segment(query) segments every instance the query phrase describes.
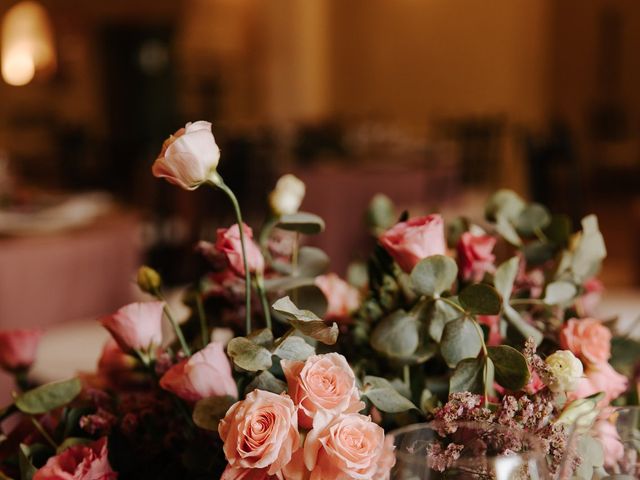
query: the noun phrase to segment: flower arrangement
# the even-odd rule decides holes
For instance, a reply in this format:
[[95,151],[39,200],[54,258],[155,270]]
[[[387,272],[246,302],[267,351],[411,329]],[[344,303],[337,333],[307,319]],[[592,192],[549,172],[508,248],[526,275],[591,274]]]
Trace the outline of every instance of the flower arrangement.
[[[541,440],[550,470],[558,477],[575,475],[584,478],[621,460],[619,440],[605,420],[611,402],[634,402],[636,393],[620,398],[628,389],[629,379],[611,366],[613,334],[604,321],[594,318],[594,306],[601,287],[595,276],[607,252],[595,216],[583,218],[581,231],[574,233],[569,220],[503,189],[488,199],[484,226],[460,217],[446,222],[438,213],[414,219],[396,212],[389,198],[375,196],[367,216],[370,229],[377,242],[369,261],[351,266],[348,281],[326,271],[329,259],[320,249],[304,245],[304,237],[322,232],[325,222],[314,214],[299,211],[306,185],[290,174],[282,177],[269,197],[271,213],[257,236],[243,221],[238,201],[216,170],[221,155],[208,122],[194,122],[174,134],[165,143],[152,168],[153,174],[189,191],[207,185],[221,190],[229,199],[238,222],[217,232],[215,242],[200,242],[196,248],[210,267],[210,272],[192,284],[183,300],[193,314],[179,325],[164,299],[161,275],[148,265],[139,269],[137,281],[150,300],[131,304],[99,320],[113,337],[104,347],[96,372],[32,388],[26,375],[35,357],[39,331],[0,331],[0,367],[14,374],[18,387],[13,403],[0,410],[0,420],[15,419],[0,440],[0,479],[134,479],[193,478],[310,480],[389,479],[395,462],[393,436],[384,433],[403,425],[434,420],[451,434],[459,422],[478,422],[532,434]],[[432,445],[422,453],[432,469],[443,471],[460,455],[466,445]],[[593,442],[580,442],[592,450],[583,455],[575,452],[569,437],[592,411],[600,424]],[[163,316],[172,324],[176,339],[164,339],[161,328]],[[636,348],[632,341],[624,340],[616,348]],[[589,455],[595,448],[607,455]]]

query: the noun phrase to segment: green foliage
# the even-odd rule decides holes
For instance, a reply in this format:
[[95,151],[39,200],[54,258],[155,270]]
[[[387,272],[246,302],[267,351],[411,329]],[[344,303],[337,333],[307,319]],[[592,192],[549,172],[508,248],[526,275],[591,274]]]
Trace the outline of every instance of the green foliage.
[[445,326],[440,344],[440,351],[443,358],[450,368],[455,368],[460,361],[469,358],[476,358],[481,349],[482,341],[479,335],[480,332],[473,319],[464,317],[449,322]]
[[467,312],[480,315],[497,315],[501,312],[502,300],[497,290],[488,284],[479,283],[470,285],[461,292],[458,297],[460,303]]
[[456,263],[452,258],[442,255],[434,255],[421,260],[414,268],[411,273],[411,278],[414,290],[419,294],[431,297],[438,296],[450,288],[457,276],[458,270]]
[[518,232],[523,236],[530,237],[540,233],[551,223],[551,215],[545,207],[537,203],[533,203],[528,205],[521,211],[516,220],[515,225]]
[[315,354],[315,349],[304,340],[302,337],[292,336],[287,338],[278,345],[274,351],[273,354],[282,359],[300,361],[305,361],[310,356]]
[[481,358],[468,358],[459,362],[454,371],[450,379],[449,392],[452,393],[464,391],[468,391],[474,393],[482,393],[484,389],[484,375],[485,357]]
[[428,313],[428,333],[433,340],[439,343],[441,340],[444,329],[447,323],[463,316],[462,312],[443,300],[437,298],[427,311]]
[[271,351],[257,343],[255,343],[248,338],[244,337],[236,337],[230,341],[227,347],[227,352],[237,367],[246,371],[257,371],[269,369],[272,365]]
[[378,352],[390,358],[404,359],[411,356],[416,350],[419,344],[419,329],[420,325],[414,316],[408,314],[403,310],[398,310],[387,317],[377,324],[371,335],[371,346]]
[[71,447],[79,445],[85,445],[93,442],[93,439],[81,437],[68,437],[58,446],[56,454],[58,454]]
[[556,281],[548,284],[545,291],[544,302],[549,305],[564,305],[573,300],[577,292],[576,286],[572,283],[565,281]]
[[225,396],[221,397],[211,397],[202,399],[197,402],[194,408],[192,416],[194,423],[199,427],[206,430],[217,431],[219,422],[226,414],[228,410],[236,401],[236,399],[230,396]]
[[21,480],[31,480],[37,471],[31,461],[31,454],[30,447],[24,444],[20,444],[18,454],[19,464],[20,470]]
[[372,376],[368,376],[364,378],[364,387],[363,394],[381,411],[389,413],[398,413],[418,408],[411,401],[402,395],[394,388],[390,382],[383,378]]
[[336,343],[339,331],[336,322],[329,326],[312,312],[308,310],[301,310],[287,296],[279,299],[273,305],[273,309],[281,314],[287,319],[291,326],[297,329],[303,334],[326,344],[331,345]]
[[366,214],[367,225],[373,234],[377,236],[378,235],[395,224],[396,218],[395,207],[391,199],[387,196],[383,194],[376,194],[370,202]]
[[264,390],[278,394],[286,390],[286,383],[276,377],[269,371],[265,370],[258,375],[249,383],[245,389],[245,395],[256,389]]
[[518,391],[529,383],[530,375],[527,362],[523,354],[511,347],[506,345],[492,346],[487,348],[489,357],[493,362],[495,369],[495,378],[498,383],[504,387],[512,391]]
[[289,214],[281,216],[279,221],[276,227],[284,230],[295,231],[303,234],[312,235],[320,233],[325,230],[325,224],[323,219],[317,215],[306,212],[297,212],[299,213]]
[[35,415],[36,414],[43,414],[70,403],[80,393],[82,388],[80,380],[77,378],[49,383],[23,393],[15,399],[15,404],[18,409],[24,413]]
[[485,207],[485,215],[488,220],[495,221],[499,216],[511,221],[515,221],[526,207],[526,203],[519,195],[512,191],[507,189],[502,189],[495,192],[489,199]]

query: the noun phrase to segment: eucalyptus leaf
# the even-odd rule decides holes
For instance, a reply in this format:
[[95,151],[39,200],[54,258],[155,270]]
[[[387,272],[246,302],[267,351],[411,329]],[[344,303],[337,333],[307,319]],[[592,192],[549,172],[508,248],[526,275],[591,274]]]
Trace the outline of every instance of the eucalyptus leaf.
[[447,323],[463,316],[462,312],[443,300],[438,299],[433,303],[432,307],[427,310],[428,314],[427,322],[428,320],[428,330],[429,334],[433,340],[439,343],[441,340],[443,331]]
[[31,480],[37,471],[31,461],[31,454],[29,446],[23,444],[19,445],[18,457],[21,479],[22,480]]
[[276,227],[285,230],[294,231],[305,234],[310,235],[321,233],[325,228],[325,224],[323,219],[317,215],[306,212],[296,212],[298,213],[284,215],[280,217],[279,221]]
[[396,220],[395,206],[392,200],[384,194],[378,193],[372,199],[367,210],[367,224],[372,231],[376,236],[383,231],[386,230],[395,224]]
[[544,233],[548,240],[558,246],[562,247],[567,245],[572,231],[572,223],[570,218],[566,215],[554,214],[551,218],[549,225],[544,229]]
[[603,237],[599,229],[597,217],[594,215],[589,215],[582,220],[582,232],[579,238],[578,244],[573,252],[571,267],[577,283],[582,283],[596,273],[603,259],[606,258],[607,252]]
[[364,377],[364,385],[363,394],[381,411],[389,413],[398,413],[417,408],[411,401],[402,395],[384,378],[371,376]]
[[272,365],[271,352],[264,347],[256,344],[247,338],[243,337],[235,337],[227,344],[227,352],[237,367],[247,371],[257,371],[269,369]]
[[443,358],[450,368],[455,368],[459,362],[467,358],[476,358],[481,349],[482,341],[480,338],[480,333],[475,325],[473,320],[465,317],[451,321],[445,326],[440,344],[440,351]]
[[224,396],[220,397],[211,397],[202,399],[197,402],[194,408],[192,416],[194,423],[199,427],[206,430],[217,432],[219,421],[224,417],[231,406],[238,400],[233,397],[229,396]]
[[[295,289],[296,302],[299,309],[304,310],[308,310],[315,313],[319,318],[323,318],[326,314],[328,307],[328,299],[319,287],[315,283],[312,285],[308,285]],[[287,293],[293,295],[293,291]]]
[[323,343],[331,345],[336,343],[339,331],[337,324],[334,322],[330,327],[312,312],[308,310],[301,310],[287,296],[279,299],[273,305],[273,309],[277,312],[285,316],[291,325],[302,333]]
[[406,358],[412,355],[418,347],[419,343],[419,323],[416,318],[408,314],[403,310],[398,310],[385,318],[375,327],[371,335],[371,346],[378,352],[390,358]]
[[473,393],[482,393],[484,389],[484,368],[485,362],[484,358],[469,358],[459,362],[454,371],[450,379],[450,383],[449,392],[452,393],[466,391]]
[[447,223],[447,233],[446,231],[447,244],[449,248],[456,248],[461,237],[463,233],[469,230],[470,226],[468,219],[461,217],[456,217]]
[[570,301],[576,296],[577,290],[576,286],[572,283],[564,281],[556,281],[547,285],[545,292],[544,302],[549,305],[560,305],[565,304]]
[[421,392],[420,403],[420,409],[426,414],[433,414],[435,410],[439,405],[440,403],[437,396],[432,393],[427,387]]
[[456,263],[452,258],[442,255],[434,255],[421,260],[413,269],[411,273],[411,278],[414,289],[418,294],[434,297],[451,288],[451,286],[456,279],[458,271]]
[[489,357],[493,361],[496,381],[502,386],[512,391],[518,391],[526,386],[530,378],[529,368],[526,360],[522,353],[511,347],[506,345],[492,346],[487,348]]
[[266,348],[270,348],[273,342],[273,332],[269,329],[265,328],[263,329],[253,330],[246,338],[255,344]]
[[274,351],[273,354],[281,358],[286,360],[305,361],[310,356],[315,355],[315,349],[304,340],[303,338],[295,336],[290,336],[283,341]]
[[31,414],[43,414],[55,409],[63,406],[71,402],[81,392],[82,388],[81,382],[77,377],[71,379],[49,383],[23,393],[15,399],[15,404],[18,409],[24,413]]
[[522,241],[513,225],[512,225],[508,219],[501,215],[498,215],[496,219],[495,229],[506,241],[515,246],[519,248],[522,244]]
[[513,221],[517,219],[526,206],[525,202],[518,194],[511,190],[505,189],[500,189],[493,194],[489,199],[485,207],[485,215],[488,220],[493,221],[499,214],[508,220]]
[[524,339],[533,338],[537,346],[543,341],[543,334],[532,325],[522,318],[522,317],[514,308],[507,304],[503,305],[503,313],[511,325],[521,334]]
[[463,290],[458,297],[460,304],[470,313],[482,315],[499,315],[502,305],[502,300],[497,290],[488,284],[479,283],[470,285]]
[[269,371],[265,370],[258,375],[249,383],[245,389],[245,395],[256,389],[263,390],[278,394],[286,391],[287,385],[285,382],[277,378]]
[[494,286],[505,302],[507,302],[511,295],[513,287],[519,268],[519,257],[514,256],[500,265],[497,269],[494,276]]
[[319,248],[310,246],[303,246],[299,248],[298,259],[297,273],[299,276],[312,277],[325,273],[329,266],[330,260],[327,254]]
[[541,265],[553,259],[556,251],[554,245],[547,242],[536,240],[528,243],[521,248],[528,266],[533,266]]
[[528,205],[521,211],[516,220],[516,230],[525,236],[532,236],[537,233],[541,233],[543,229],[547,227],[551,220],[551,216],[547,209],[542,204],[533,203]]

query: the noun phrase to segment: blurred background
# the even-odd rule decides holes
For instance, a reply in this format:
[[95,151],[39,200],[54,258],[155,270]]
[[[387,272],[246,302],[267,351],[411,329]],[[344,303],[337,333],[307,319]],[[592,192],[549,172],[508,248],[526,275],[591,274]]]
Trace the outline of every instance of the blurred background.
[[165,138],[190,120],[210,120],[222,152],[220,172],[238,195],[250,225],[258,229],[266,214],[265,198],[280,174],[291,171],[306,182],[308,191],[302,208],[325,217],[328,230],[316,241],[332,256],[332,269],[343,274],[350,258],[367,256],[361,219],[371,197],[380,190],[410,212],[480,215],[489,191],[504,186],[578,220],[587,213],[597,213],[609,250],[602,277],[617,311],[625,308],[637,316],[635,288],[640,287],[640,3],[634,0],[494,0],[489,7],[484,0],[53,0],[26,1],[0,0],[0,327],[55,325],[108,313],[132,298],[134,269],[143,260],[160,270],[169,284],[180,285],[198,271],[192,247],[198,238],[214,238],[215,228],[233,223],[224,196],[211,190],[188,193],[152,177],[149,170]]

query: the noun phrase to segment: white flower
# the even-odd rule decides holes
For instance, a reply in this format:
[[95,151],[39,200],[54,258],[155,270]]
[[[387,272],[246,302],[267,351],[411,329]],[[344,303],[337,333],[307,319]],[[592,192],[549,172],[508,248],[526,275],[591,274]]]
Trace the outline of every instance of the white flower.
[[282,215],[293,214],[297,212],[305,195],[306,188],[304,182],[291,174],[286,174],[277,181],[275,189],[271,193],[269,197],[270,205],[273,211],[278,215]]
[[560,350],[546,358],[546,365],[550,368],[553,378],[549,387],[554,392],[567,392],[575,389],[578,381],[583,375],[583,368],[582,364],[570,350]]

